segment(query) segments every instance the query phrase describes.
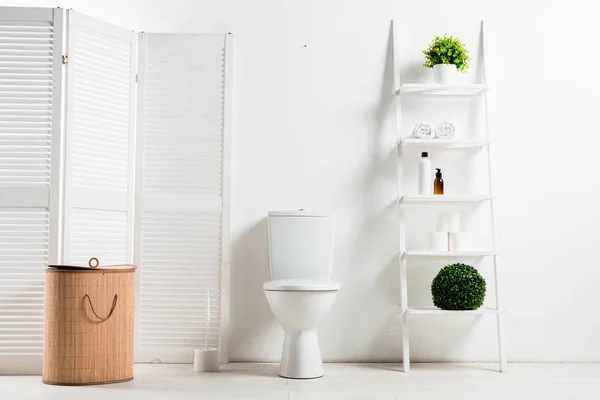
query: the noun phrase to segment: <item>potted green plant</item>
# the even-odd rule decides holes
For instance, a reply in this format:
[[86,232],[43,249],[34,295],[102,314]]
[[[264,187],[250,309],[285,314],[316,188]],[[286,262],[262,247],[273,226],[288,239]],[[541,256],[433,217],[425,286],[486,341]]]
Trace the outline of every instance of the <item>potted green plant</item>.
[[423,51],[425,58],[424,67],[433,68],[434,76],[434,81],[439,84],[451,84],[455,82],[459,71],[465,74],[469,66],[468,63],[471,59],[465,46],[456,38],[452,36],[446,35],[442,37],[436,35],[427,49]]
[[486,292],[486,283],[484,279],[474,267],[460,263],[448,265],[441,269],[432,282],[431,289],[434,305],[444,310],[475,310],[481,307],[483,304]]

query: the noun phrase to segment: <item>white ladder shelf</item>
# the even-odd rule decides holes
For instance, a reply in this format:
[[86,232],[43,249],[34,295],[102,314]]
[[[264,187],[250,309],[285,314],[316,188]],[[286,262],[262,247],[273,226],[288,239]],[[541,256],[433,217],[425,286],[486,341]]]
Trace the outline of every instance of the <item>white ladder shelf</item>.
[[[498,278],[496,227],[492,189],[490,147],[490,129],[488,109],[488,95],[490,71],[486,59],[489,55],[489,48],[484,31],[484,24],[481,20],[480,39],[483,51],[483,83],[454,85],[402,83],[400,73],[398,30],[398,23],[393,20],[393,48],[394,84],[396,119],[396,152],[397,162],[398,208],[400,215],[400,249],[399,254],[401,291],[400,308],[402,315],[403,370],[408,373],[410,369],[409,327],[409,317],[416,315],[424,315],[434,317],[440,315],[491,315],[496,316],[499,366],[500,372],[507,372],[507,363],[504,352],[504,314],[500,306]],[[493,261],[493,273],[495,293],[495,308],[483,307],[477,310],[463,311],[451,311],[430,307],[412,306],[408,304],[408,291],[407,269],[412,259],[424,257],[455,260],[491,257]],[[486,150],[487,154],[488,180],[488,194],[471,196],[414,196],[403,194],[400,189],[404,169],[401,153],[407,147],[429,149],[434,148],[439,151],[470,148]],[[443,252],[411,251],[406,249],[406,222],[405,215],[409,207],[424,207],[436,209],[448,205],[475,206],[484,202],[489,202],[492,247],[491,251],[473,252]],[[440,96],[479,96],[484,103],[485,117],[485,137],[474,140],[458,140],[450,142],[414,139],[402,134],[402,97],[415,95]]]

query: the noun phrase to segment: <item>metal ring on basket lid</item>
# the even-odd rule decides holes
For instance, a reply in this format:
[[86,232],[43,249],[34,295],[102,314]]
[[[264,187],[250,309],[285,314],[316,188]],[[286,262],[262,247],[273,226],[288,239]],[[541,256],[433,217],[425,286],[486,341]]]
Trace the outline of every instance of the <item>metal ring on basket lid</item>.
[[99,266],[99,262],[98,258],[94,257],[92,257],[91,259],[90,257],[88,264],[90,268],[94,269],[98,267]]

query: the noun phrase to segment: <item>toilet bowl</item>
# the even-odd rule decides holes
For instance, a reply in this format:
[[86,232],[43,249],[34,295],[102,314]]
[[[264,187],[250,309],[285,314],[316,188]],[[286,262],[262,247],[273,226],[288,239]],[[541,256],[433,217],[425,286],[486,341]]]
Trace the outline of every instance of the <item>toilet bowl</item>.
[[334,231],[334,217],[332,213],[311,213],[303,210],[293,211],[269,212],[269,252],[271,276],[273,280],[265,283],[263,287],[269,306],[285,332],[279,375],[286,378],[303,379],[319,378],[324,374],[317,332],[318,325],[331,309],[340,286],[330,280],[332,268]]
[[265,295],[273,313],[281,324],[285,332],[282,356],[279,375],[286,378],[305,379],[323,377],[323,368],[317,332],[318,325],[329,311],[334,302],[340,285],[333,282],[323,282],[307,280],[281,280],[268,282],[264,284]]

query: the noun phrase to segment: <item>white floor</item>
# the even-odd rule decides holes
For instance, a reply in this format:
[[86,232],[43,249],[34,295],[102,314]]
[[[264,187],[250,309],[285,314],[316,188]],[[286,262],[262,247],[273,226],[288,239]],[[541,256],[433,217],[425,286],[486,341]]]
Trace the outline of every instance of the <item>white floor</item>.
[[43,385],[39,376],[0,376],[0,400],[23,399],[97,400],[140,399],[259,399],[263,400],[274,399],[433,399],[437,400],[506,399],[512,400],[529,399],[600,399],[600,364],[510,364],[508,373],[502,374],[494,370],[496,364],[413,364],[413,369],[408,375],[401,372],[398,364],[325,364],[325,377],[314,380],[287,380],[277,376],[277,364],[228,364],[220,373],[196,374],[191,371],[191,365],[145,365],[135,366],[135,380],[126,383],[97,386],[67,387]]

